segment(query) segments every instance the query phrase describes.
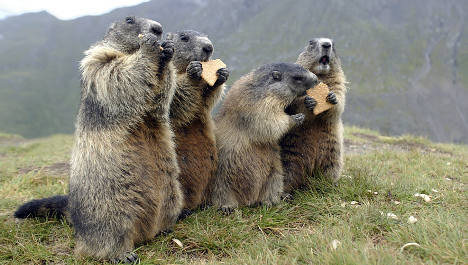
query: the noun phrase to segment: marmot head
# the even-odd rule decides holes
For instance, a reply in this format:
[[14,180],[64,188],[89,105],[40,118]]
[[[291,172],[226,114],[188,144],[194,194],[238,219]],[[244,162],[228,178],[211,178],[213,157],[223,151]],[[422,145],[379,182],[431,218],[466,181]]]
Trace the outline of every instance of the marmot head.
[[296,62],[297,63],[305,67],[312,72],[317,75],[326,75],[337,68],[340,64],[339,58],[336,54],[335,47],[332,39],[325,38],[315,38],[309,41],[309,45],[305,47],[304,51],[300,54]]
[[207,36],[203,34],[196,31],[190,30],[185,30],[174,33],[168,33],[166,38],[173,41],[175,50],[174,53],[173,62],[178,72],[185,72],[188,65],[191,61],[208,61],[213,53],[213,47],[212,43]]
[[291,103],[296,97],[305,95],[307,89],[315,86],[318,81],[317,76],[299,65],[290,63],[275,63],[264,65],[258,68],[251,73],[252,81],[248,86],[249,91],[256,99],[272,97],[287,105]]
[[157,36],[159,41],[161,39],[163,31],[161,24],[155,21],[143,18],[128,16],[124,20],[115,22],[110,26],[103,40],[105,44],[125,53],[132,53],[139,49],[139,34],[151,33]]

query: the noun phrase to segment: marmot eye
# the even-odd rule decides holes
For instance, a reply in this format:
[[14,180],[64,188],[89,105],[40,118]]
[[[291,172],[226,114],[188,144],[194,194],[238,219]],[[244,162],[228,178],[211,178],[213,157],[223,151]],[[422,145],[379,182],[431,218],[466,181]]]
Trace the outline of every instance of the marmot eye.
[[179,38],[183,41],[186,42],[190,41],[189,40],[189,36],[183,35]]
[[316,43],[317,44],[316,40],[311,40],[310,39],[309,44],[311,47],[315,47]]
[[126,17],[126,23],[130,24],[134,24],[135,23],[135,19],[132,17]]
[[273,71],[272,74],[273,79],[277,81],[281,81],[282,79],[282,74],[278,71]]

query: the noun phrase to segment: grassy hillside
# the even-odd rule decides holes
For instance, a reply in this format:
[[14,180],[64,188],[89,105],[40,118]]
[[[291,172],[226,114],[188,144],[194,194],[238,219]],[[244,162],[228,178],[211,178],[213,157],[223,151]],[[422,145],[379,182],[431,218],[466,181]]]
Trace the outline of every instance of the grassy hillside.
[[[242,208],[226,218],[214,210],[200,211],[176,225],[173,233],[158,237],[136,249],[144,264],[220,264],[321,264],[468,264],[466,241],[468,234],[467,222],[468,146],[435,144],[423,138],[408,136],[396,138],[382,136],[373,131],[348,126],[345,131],[346,155],[342,180],[335,186],[322,179],[311,180],[311,191],[295,193],[293,200],[283,202],[273,208]],[[30,199],[66,193],[67,188],[68,162],[72,138],[68,135],[57,135],[40,139],[26,140],[18,136],[0,134],[0,252],[0,264],[99,264],[91,260],[75,260],[72,253],[74,245],[72,226],[61,221],[28,220],[17,223],[12,217],[12,213],[17,206]],[[415,192],[429,195],[431,200],[427,203],[421,197],[414,197]],[[412,215],[418,221],[410,224],[407,219]],[[173,239],[181,240],[182,247],[175,243]],[[402,248],[406,243],[418,243],[406,247]]]
[[468,142],[468,76],[468,48],[467,5],[462,1],[416,0],[412,1],[360,0],[355,1],[337,0],[324,1],[290,0],[257,1],[239,0],[220,1],[214,0],[158,0],[131,7],[122,8],[100,16],[87,16],[68,21],[61,21],[44,12],[11,17],[0,21],[0,126],[0,130],[29,137],[38,137],[58,133],[72,133],[79,97],[79,75],[77,67],[83,51],[102,36],[111,22],[129,15],[137,15],[161,21],[166,31],[191,28],[207,33],[215,45],[215,57],[221,57],[232,71],[228,85],[253,68],[263,63],[277,61],[293,61],[310,38],[324,36],[334,38],[349,81],[349,90],[345,120],[349,124],[372,128],[388,135],[395,135],[409,133],[426,136],[437,141]]

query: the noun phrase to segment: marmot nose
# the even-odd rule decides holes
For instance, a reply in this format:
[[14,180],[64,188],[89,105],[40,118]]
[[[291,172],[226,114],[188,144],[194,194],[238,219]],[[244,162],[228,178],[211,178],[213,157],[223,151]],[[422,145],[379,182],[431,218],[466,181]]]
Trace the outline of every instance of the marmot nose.
[[203,48],[202,48],[205,53],[211,54],[213,51],[213,46],[210,44],[205,45]]
[[152,25],[151,25],[149,29],[149,32],[158,36],[160,36],[163,32],[162,26],[160,24],[156,24],[156,23]]
[[305,85],[307,87],[306,89],[314,87],[318,84],[318,79],[316,75],[311,72],[309,72],[306,78]]
[[321,46],[326,49],[329,49],[331,46],[331,42],[327,42],[329,41],[322,43]]

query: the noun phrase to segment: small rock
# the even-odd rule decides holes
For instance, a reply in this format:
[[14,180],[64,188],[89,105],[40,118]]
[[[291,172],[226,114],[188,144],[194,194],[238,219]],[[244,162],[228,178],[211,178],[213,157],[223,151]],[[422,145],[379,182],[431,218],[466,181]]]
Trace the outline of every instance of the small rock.
[[372,193],[372,191],[370,190],[365,190],[369,193]]
[[356,201],[355,201],[351,201],[350,204],[352,205],[356,205],[360,203]]
[[411,216],[409,217],[407,222],[410,224],[413,224],[417,222],[418,221],[417,218],[413,217],[415,216]]
[[181,248],[183,248],[183,245],[181,241],[177,239],[174,238],[171,240]]
[[449,166],[451,165],[451,162],[447,162],[446,165]]
[[388,214],[387,212],[387,218],[389,218],[397,220],[399,218],[393,213],[389,212]]
[[430,202],[431,200],[430,196],[429,195],[416,193],[415,195],[414,193],[414,197],[418,197],[423,198],[425,202]]
[[378,195],[378,192],[373,192],[374,195]]
[[346,206],[346,202],[342,202],[341,205],[341,207],[345,207]]
[[335,250],[341,245],[341,242],[338,240],[334,239],[331,243],[331,247],[334,251]]
[[396,205],[399,205],[400,203],[400,202],[395,200],[395,201],[392,202]]
[[436,193],[440,192],[439,191],[435,189],[431,189],[432,192]]

